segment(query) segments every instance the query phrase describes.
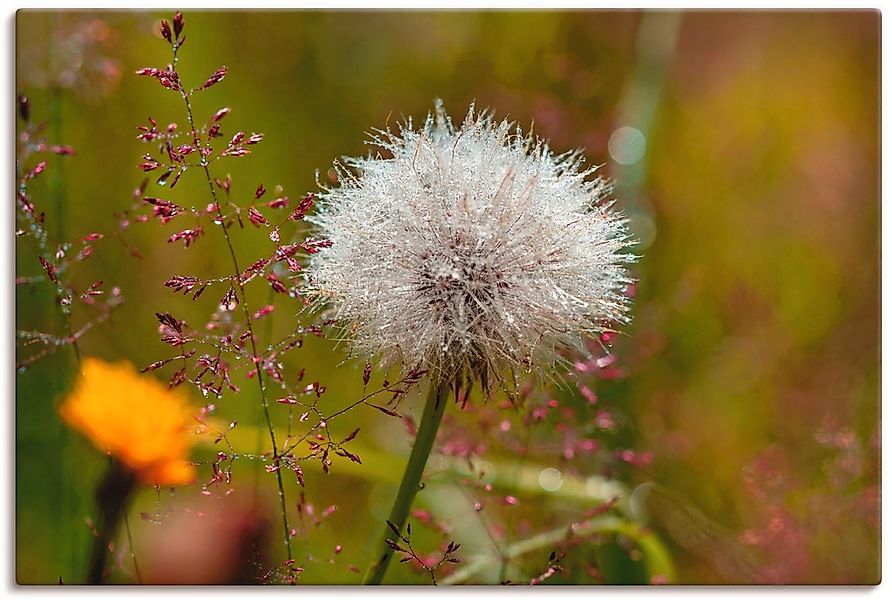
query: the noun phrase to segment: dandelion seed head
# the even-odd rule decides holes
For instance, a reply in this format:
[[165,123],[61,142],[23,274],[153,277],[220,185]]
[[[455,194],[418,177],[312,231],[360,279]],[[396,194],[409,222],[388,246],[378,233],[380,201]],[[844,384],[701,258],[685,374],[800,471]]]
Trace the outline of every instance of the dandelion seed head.
[[630,282],[627,267],[634,257],[624,250],[631,244],[625,218],[608,202],[609,185],[588,166],[579,150],[555,155],[544,141],[525,134],[506,120],[496,122],[490,113],[475,111],[472,105],[460,126],[455,127],[438,100],[435,111],[417,130],[410,121],[397,132],[379,131],[371,139],[384,153],[336,162],[339,185],[320,193],[319,210],[311,219],[331,245],[312,256],[306,274],[310,290],[332,313],[358,351],[401,361],[405,368],[425,368],[441,378],[464,372],[486,376],[508,367],[515,371],[555,362],[564,347],[584,348],[584,341],[627,319],[628,301],[622,290]]

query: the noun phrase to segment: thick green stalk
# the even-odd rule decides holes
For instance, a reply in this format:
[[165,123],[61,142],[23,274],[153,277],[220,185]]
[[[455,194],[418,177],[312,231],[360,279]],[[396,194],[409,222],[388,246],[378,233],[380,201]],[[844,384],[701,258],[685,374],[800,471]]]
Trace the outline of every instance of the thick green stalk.
[[[401,533],[405,525],[412,503],[418,490],[422,474],[431,451],[442,419],[449,394],[450,385],[446,382],[431,385],[411,453],[390,514],[389,520]],[[364,585],[376,585],[380,584],[386,572],[394,550],[387,545],[386,540],[396,540],[398,536],[387,524],[378,548],[381,552],[370,565],[363,581]]]

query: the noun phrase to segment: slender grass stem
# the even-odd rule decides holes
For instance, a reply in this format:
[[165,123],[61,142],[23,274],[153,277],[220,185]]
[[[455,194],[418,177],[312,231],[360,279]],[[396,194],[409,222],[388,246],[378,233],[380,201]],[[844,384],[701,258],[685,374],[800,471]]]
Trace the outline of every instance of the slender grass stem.
[[129,514],[125,513],[124,517],[124,521],[130,554],[133,565],[136,578],[138,584],[142,584],[142,580],[134,545],[133,538],[129,521]]
[[[254,506],[257,507],[259,501],[260,479],[264,470],[262,462],[258,462],[254,471],[254,480],[252,500]],[[270,344],[272,340],[274,313],[267,316],[265,326],[264,338]],[[263,436],[263,432],[261,428],[257,428],[257,432],[256,441],[254,446],[258,455],[262,452]],[[267,304],[273,304],[275,293],[271,287],[268,293]],[[286,435],[285,445],[288,440]]]
[[[260,393],[261,404],[271,443],[274,465],[279,459],[278,446],[269,411],[269,407],[260,356],[257,350],[257,341],[248,305],[245,287],[241,277],[242,273],[217,195],[209,168],[207,158],[203,156],[200,163],[217,212],[217,218],[222,229],[233,267],[235,282],[239,290],[242,308],[251,346],[252,358]],[[287,503],[281,469],[276,469],[276,476],[282,515],[283,529],[283,537],[288,560],[292,559],[291,538],[287,512]],[[195,124],[188,91],[181,89],[181,95],[184,101],[194,145],[200,148],[200,137]],[[175,69],[178,47],[175,43],[173,62]]]
[[[50,172],[49,182],[50,192],[53,202],[55,221],[53,225],[56,239],[61,243],[66,239],[67,220],[66,216],[66,197],[64,163],[63,157],[56,157],[54,168]],[[51,134],[53,143],[63,143],[62,92],[60,87],[56,85],[51,87],[48,102],[48,106]]]
[[[445,409],[451,386],[446,381],[431,385],[411,453],[392,507],[388,521],[394,525],[397,531],[403,531],[413,501],[418,490],[423,471],[433,446]],[[390,526],[386,525],[378,548],[381,552],[370,565],[363,581],[366,585],[380,585],[387,569],[394,551],[387,545],[386,540],[395,540],[397,535]]]

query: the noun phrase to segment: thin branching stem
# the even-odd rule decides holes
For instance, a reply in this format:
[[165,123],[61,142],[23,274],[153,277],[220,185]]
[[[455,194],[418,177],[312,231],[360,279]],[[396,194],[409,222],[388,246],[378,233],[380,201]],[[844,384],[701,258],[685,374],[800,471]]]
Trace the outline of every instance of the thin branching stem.
[[367,402],[372,398],[386,392],[393,392],[395,388],[408,382],[408,378],[404,378],[390,385],[366,394],[362,397],[343,408],[324,418],[318,410],[316,412],[320,419],[316,424],[309,428],[305,434],[292,442],[282,451],[282,455],[286,455],[290,453],[311,436],[320,428],[325,424],[329,424],[333,420],[338,417],[349,412],[358,406],[364,404],[381,409]]
[[[620,518],[612,515],[602,516],[578,523],[573,523],[540,533],[526,539],[521,540],[507,546],[497,559],[499,563],[503,563],[506,556],[509,561],[534,551],[546,549],[574,540],[584,539],[588,536],[606,533],[626,532],[631,533],[638,533],[637,526],[624,521]],[[441,581],[445,585],[454,585],[463,583],[494,566],[494,558],[490,555],[483,555],[473,559],[467,564]]]
[[[258,466],[254,471],[254,480],[253,502],[256,507],[259,500],[259,481],[262,471],[262,466]],[[267,317],[265,329],[265,339],[272,341],[272,332],[273,316],[272,314]],[[258,428],[255,447],[257,452],[261,453],[262,439],[263,434],[262,430]],[[274,291],[270,288],[268,296],[267,304],[273,304],[273,299]],[[287,436],[285,442],[287,445]],[[266,416],[265,410],[263,415]]]
[[[241,302],[251,346],[253,364],[260,392],[261,404],[272,448],[273,464],[277,464],[280,458],[275,434],[270,415],[265,383],[261,366],[261,359],[257,349],[256,338],[248,304],[245,287],[241,277],[241,271],[235,251],[215,189],[206,158],[202,157],[201,164],[224,236],[234,271],[234,276],[241,298]],[[287,514],[287,503],[281,469],[275,470],[282,513],[283,530],[283,537],[288,559],[292,560],[291,540],[290,529]],[[195,124],[188,92],[184,89],[180,89],[185,104],[192,136],[196,147],[200,147],[200,137]],[[176,65],[178,45],[174,44],[174,65]]]

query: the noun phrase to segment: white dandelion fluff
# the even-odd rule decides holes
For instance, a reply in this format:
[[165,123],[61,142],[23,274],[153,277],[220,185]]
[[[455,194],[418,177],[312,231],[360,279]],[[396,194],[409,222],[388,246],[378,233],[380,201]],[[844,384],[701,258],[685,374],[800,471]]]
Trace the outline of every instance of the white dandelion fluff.
[[405,368],[425,368],[441,379],[465,373],[486,377],[507,367],[514,369],[555,362],[562,347],[583,347],[584,341],[627,319],[628,302],[623,293],[632,256],[625,249],[631,244],[625,219],[607,201],[608,184],[595,175],[596,167],[584,168],[581,151],[555,155],[544,141],[523,134],[508,121],[495,122],[490,113],[476,113],[472,105],[462,125],[455,128],[439,102],[420,130],[414,130],[411,120],[396,133],[380,130],[371,142],[389,154],[347,159],[336,166],[341,184],[320,194],[319,211],[311,220],[332,244],[312,256],[307,271],[308,285],[331,309],[333,318],[344,326],[357,350],[401,362]]

